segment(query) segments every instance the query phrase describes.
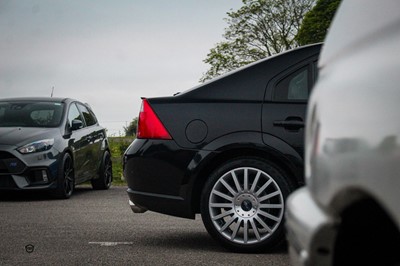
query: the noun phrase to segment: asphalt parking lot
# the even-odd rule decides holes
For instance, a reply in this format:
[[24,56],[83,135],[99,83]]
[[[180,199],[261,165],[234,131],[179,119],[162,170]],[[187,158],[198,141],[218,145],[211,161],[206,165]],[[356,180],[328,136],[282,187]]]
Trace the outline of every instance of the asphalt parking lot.
[[243,254],[231,253],[220,247],[207,233],[199,217],[194,221],[148,212],[141,214],[132,214],[127,202],[126,187],[113,187],[107,191],[95,191],[88,187],[83,186],[78,187],[70,200],[54,200],[42,194],[22,193],[5,194],[0,191],[0,225],[1,229],[0,244],[0,265],[183,265],[289,265],[289,257],[285,248],[269,254]]

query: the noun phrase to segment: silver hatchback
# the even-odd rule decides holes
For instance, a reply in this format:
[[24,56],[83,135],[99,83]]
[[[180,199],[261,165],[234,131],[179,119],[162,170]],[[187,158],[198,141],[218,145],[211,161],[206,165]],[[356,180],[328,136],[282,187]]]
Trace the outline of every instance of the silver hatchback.
[[319,62],[319,78],[313,91],[308,108],[306,131],[306,187],[298,190],[290,196],[287,203],[286,224],[290,255],[294,265],[400,265],[400,101],[400,2],[396,0],[377,1],[373,0],[343,0],[336,14],[323,48]]

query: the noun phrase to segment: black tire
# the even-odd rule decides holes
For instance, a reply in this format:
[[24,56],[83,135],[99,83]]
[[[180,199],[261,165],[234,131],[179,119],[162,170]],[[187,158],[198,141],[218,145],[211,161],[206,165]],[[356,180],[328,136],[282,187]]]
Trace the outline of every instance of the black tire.
[[257,158],[238,158],[222,165],[212,173],[206,183],[201,196],[201,213],[203,222],[210,235],[224,246],[232,251],[248,253],[270,251],[283,243],[285,239],[284,228],[284,220],[285,202],[292,189],[283,172],[276,166],[268,161]]
[[53,193],[53,197],[60,199],[66,199],[70,198],[73,192],[75,187],[74,178],[74,172],[73,161],[71,157],[68,153],[65,153],[61,162],[58,169],[58,183],[57,187]]
[[112,183],[112,163],[110,153],[106,150],[103,155],[103,157],[102,162],[100,166],[98,178],[94,179],[91,180],[91,182],[93,189],[100,190],[105,190],[110,188]]

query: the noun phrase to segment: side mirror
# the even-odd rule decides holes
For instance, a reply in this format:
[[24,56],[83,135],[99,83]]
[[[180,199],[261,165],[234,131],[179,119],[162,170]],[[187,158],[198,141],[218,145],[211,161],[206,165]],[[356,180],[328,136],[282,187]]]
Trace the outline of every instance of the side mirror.
[[72,130],[77,130],[81,128],[83,128],[83,122],[80,120],[72,120],[72,127],[71,125]]

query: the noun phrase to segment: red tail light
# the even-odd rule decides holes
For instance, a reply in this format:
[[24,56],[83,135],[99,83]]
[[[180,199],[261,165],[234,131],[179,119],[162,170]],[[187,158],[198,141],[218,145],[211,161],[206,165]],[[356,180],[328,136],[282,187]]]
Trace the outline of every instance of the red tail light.
[[139,116],[137,132],[137,138],[158,139],[172,139],[172,138],[160,120],[155,113],[146,99],[143,99],[141,108]]

